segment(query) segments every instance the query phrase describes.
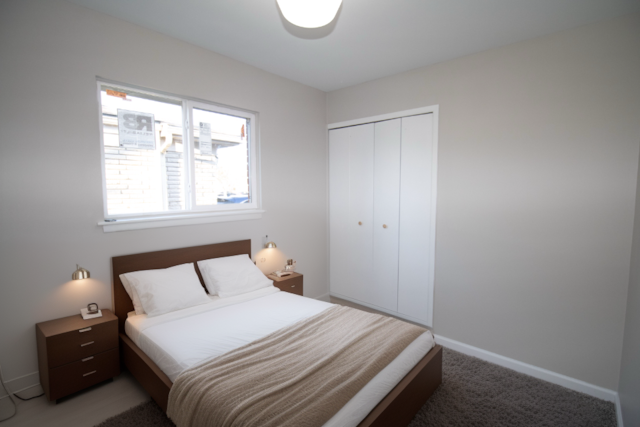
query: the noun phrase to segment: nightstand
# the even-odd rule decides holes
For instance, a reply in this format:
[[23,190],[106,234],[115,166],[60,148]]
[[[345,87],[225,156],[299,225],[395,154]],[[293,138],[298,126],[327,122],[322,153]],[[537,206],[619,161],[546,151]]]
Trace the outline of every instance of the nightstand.
[[81,314],[36,324],[36,328],[40,381],[48,400],[55,400],[114,377],[120,373],[118,329],[118,319],[109,309],[102,309],[102,317],[88,320],[82,319]]
[[282,291],[289,292],[298,295],[303,296],[303,275],[299,273],[293,272],[291,276],[278,277],[272,274],[268,274],[268,278],[274,281],[274,286],[278,287]]

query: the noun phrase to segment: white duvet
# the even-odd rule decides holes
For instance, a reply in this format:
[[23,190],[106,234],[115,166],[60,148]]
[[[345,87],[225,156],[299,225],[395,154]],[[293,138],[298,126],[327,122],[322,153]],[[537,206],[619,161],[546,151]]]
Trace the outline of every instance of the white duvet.
[[[129,316],[125,325],[125,332],[161,369],[173,382],[186,369],[245,345],[280,329],[319,313],[333,304],[280,291],[273,286],[245,294],[227,298],[211,297],[209,303],[150,318],[146,315]],[[425,332],[412,343],[390,364],[375,377],[342,408],[324,427],[339,427],[356,426],[413,367],[435,344],[431,332]]]

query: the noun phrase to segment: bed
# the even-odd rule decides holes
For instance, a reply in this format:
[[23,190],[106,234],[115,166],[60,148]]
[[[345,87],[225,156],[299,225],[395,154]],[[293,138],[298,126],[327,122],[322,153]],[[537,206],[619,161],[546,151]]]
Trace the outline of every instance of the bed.
[[[171,313],[156,317],[134,316],[127,322],[128,315],[133,309],[133,304],[120,279],[121,274],[143,270],[161,269],[203,260],[251,253],[251,240],[239,241],[137,254],[112,258],[114,311],[119,320],[122,363],[148,392],[163,410],[167,410],[170,391],[177,376],[205,352],[216,355],[277,329],[281,326],[324,311],[330,304],[268,288],[229,298],[211,297],[211,305],[187,309],[178,315]],[[442,376],[442,348],[436,345],[425,351],[425,337],[420,343],[418,338],[343,407],[325,426],[356,425],[360,427],[371,426],[398,426],[407,425],[419,409],[440,384]],[[207,328],[208,337],[195,339],[193,334],[179,331],[197,331],[199,323],[215,324],[219,322],[237,325],[236,329],[228,328],[221,332]],[[198,347],[188,351],[180,350],[201,341]],[[204,287],[202,275],[196,264],[196,273]]]

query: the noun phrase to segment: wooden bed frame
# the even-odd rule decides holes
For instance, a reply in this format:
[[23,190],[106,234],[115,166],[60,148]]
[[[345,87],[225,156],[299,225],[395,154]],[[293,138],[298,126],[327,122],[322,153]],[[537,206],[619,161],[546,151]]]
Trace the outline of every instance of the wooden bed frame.
[[[121,256],[112,258],[114,312],[118,318],[119,326],[121,360],[124,365],[166,413],[168,398],[172,382],[160,369],[125,333],[124,326],[129,312],[134,310],[133,304],[119,278],[120,274],[142,270],[166,268],[181,264],[194,262],[206,259],[245,254],[251,256],[251,240],[244,240],[231,242]],[[406,426],[442,382],[442,347],[436,344],[396,386],[365,418],[357,427]],[[194,266],[204,288],[204,283],[197,264]]]

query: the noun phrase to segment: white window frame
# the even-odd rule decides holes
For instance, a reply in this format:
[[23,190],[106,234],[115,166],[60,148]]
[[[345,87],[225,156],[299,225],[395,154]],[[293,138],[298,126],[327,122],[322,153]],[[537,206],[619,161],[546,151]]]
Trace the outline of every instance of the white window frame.
[[[213,102],[151,90],[104,79],[97,78],[97,93],[102,179],[104,221],[97,222],[107,232],[217,222],[260,219],[263,213],[261,200],[258,113],[238,108],[221,105]],[[129,90],[182,103],[183,118],[184,170],[184,211],[167,211],[108,215],[104,135],[102,116],[101,90],[103,85]],[[241,117],[248,119],[247,136],[249,156],[249,185],[250,203],[197,206],[194,192],[195,184],[195,150],[193,126],[193,108]]]

